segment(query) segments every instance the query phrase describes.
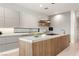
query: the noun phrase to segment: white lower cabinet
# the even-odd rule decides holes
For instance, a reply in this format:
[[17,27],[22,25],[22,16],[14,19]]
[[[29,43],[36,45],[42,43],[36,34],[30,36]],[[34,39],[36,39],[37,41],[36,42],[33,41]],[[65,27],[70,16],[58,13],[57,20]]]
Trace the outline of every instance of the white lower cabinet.
[[6,43],[13,43],[17,42],[19,37],[14,37],[10,36],[12,37],[6,37]]
[[16,42],[17,43],[13,43],[5,45],[5,51],[13,49],[18,48],[18,43]]
[[6,42],[5,38],[1,37],[3,38],[0,38],[0,45],[3,44],[7,43]]
[[4,37],[1,37],[0,40],[0,52],[8,51],[9,50],[13,49],[18,48],[18,40],[20,36],[8,36]]
[[0,45],[0,52],[8,51],[9,50],[14,49],[18,47],[17,44],[18,46],[17,41],[16,43],[6,44]]
[[0,45],[4,44],[8,44],[17,42],[19,37],[10,36],[8,37],[4,37],[0,38]]

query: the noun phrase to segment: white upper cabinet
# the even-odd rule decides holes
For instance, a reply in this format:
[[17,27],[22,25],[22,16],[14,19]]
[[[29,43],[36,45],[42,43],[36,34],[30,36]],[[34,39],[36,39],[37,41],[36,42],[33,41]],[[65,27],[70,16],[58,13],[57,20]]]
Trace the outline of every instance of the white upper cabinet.
[[0,28],[5,27],[19,27],[20,23],[19,25],[20,22],[19,17],[19,12],[8,8],[4,8],[0,7]]
[[19,12],[8,8],[5,8],[5,27],[19,27]]
[[5,9],[5,17],[12,18],[18,18],[19,16],[19,12],[12,9],[6,8]]
[[4,15],[4,8],[0,7],[0,17],[3,17]]
[[4,8],[0,7],[0,27],[4,27]]
[[4,18],[2,17],[0,17],[0,28],[3,28],[4,26]]
[[19,20],[15,18],[5,18],[5,27],[19,27]]

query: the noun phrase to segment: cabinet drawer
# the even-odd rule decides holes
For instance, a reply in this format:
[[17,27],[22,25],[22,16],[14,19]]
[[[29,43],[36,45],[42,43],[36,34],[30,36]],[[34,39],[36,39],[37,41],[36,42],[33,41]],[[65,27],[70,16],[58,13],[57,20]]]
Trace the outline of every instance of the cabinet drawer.
[[19,37],[5,37],[3,38],[4,37],[0,38],[0,44],[6,44],[10,43],[17,42]]
[[13,44],[1,45],[0,46],[0,52],[2,52],[13,49],[18,48],[18,44],[16,43],[11,43]]
[[18,41],[18,37],[7,37],[5,38],[6,42],[6,43],[10,43],[17,42]]
[[0,44],[5,44],[6,43],[5,38],[0,38]]

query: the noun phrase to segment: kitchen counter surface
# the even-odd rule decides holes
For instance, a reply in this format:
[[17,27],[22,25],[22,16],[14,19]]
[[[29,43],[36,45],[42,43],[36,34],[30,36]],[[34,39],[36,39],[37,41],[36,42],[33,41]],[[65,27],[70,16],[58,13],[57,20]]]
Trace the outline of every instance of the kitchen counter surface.
[[27,36],[32,34],[29,33],[8,33],[0,35],[0,37],[12,36]]
[[22,37],[18,39],[20,40],[28,42],[32,42],[30,43],[35,42],[45,40],[53,38],[56,38],[61,36],[70,35],[68,34],[60,34],[56,35],[41,35],[37,37],[33,36]]

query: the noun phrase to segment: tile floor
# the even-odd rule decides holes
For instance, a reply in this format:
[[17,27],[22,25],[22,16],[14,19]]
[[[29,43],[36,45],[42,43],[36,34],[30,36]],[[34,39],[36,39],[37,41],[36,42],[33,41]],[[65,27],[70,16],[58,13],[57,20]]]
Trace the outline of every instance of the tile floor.
[[69,44],[71,45],[68,47],[56,56],[79,56],[79,42],[73,44]]

